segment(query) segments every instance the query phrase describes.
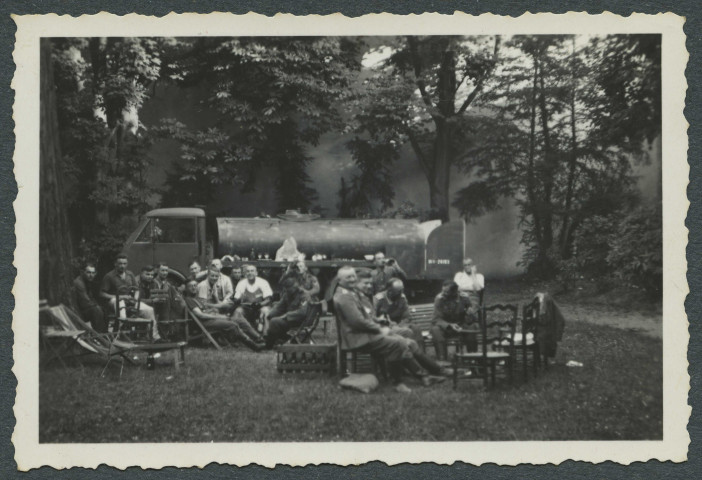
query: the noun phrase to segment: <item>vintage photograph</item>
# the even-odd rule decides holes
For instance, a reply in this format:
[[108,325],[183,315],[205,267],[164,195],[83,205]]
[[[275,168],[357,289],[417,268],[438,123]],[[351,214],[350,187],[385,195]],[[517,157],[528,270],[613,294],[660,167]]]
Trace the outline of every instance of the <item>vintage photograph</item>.
[[582,33],[533,33],[527,29],[485,33],[478,31],[393,34],[340,34],[152,35],[43,35],[37,39],[38,75],[38,210],[37,435],[39,445],[70,444],[251,443],[352,442],[441,442],[664,441],[664,165],[663,87],[662,33]]

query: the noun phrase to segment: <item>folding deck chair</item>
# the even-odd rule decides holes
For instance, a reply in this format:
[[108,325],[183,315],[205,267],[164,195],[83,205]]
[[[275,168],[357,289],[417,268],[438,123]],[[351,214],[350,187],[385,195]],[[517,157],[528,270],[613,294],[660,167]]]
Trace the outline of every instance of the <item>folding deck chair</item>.
[[322,306],[321,302],[309,302],[306,316],[302,323],[293,332],[288,334],[289,338],[284,344],[313,344],[314,342],[311,337],[319,322],[322,310]]
[[90,353],[95,353],[108,359],[101,373],[102,376],[114,357],[120,357],[123,367],[125,360],[130,363],[134,363],[128,355],[135,352],[145,352],[147,356],[147,365],[153,365],[154,354],[179,349],[178,364],[184,363],[184,347],[188,344],[184,342],[160,343],[135,343],[121,340],[114,334],[101,334],[96,331],[77,314],[69,308],[63,305],[48,308],[52,316],[65,331],[74,332],[84,330],[85,334],[78,337],[76,342]]

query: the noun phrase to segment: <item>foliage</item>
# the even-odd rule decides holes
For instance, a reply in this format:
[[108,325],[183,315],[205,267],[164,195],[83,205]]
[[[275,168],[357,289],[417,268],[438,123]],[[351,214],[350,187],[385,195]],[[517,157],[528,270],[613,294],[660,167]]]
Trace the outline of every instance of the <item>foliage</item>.
[[[410,146],[429,184],[430,190],[430,208],[439,211],[441,218],[448,219],[449,213],[448,191],[451,166],[464,155],[471,145],[462,134],[465,128],[465,114],[481,91],[486,80],[492,73],[497,61],[499,37],[463,37],[429,36],[421,37],[384,38],[367,52],[366,58],[379,58],[371,68],[371,73],[363,82],[363,92],[349,103],[354,117],[350,130],[355,132],[356,136],[350,145],[354,159],[362,169],[377,168],[367,164],[380,161],[391,165],[403,145]],[[391,197],[392,188],[388,179],[379,172],[383,188],[379,189],[374,184],[358,186],[366,191],[365,195],[373,198],[380,192]],[[375,158],[364,153],[392,145],[395,154]]]
[[634,203],[636,195],[633,185],[632,162],[644,158],[645,142],[660,134],[660,88],[655,86],[661,71],[655,36],[614,36],[589,38],[585,45],[579,45],[575,36],[515,36],[504,45],[502,60],[478,104],[487,114],[473,117],[469,130],[477,141],[471,155],[459,163],[460,170],[474,179],[457,193],[454,204],[467,219],[479,216],[497,207],[500,197],[513,197],[520,207],[523,242],[527,248],[523,262],[532,273],[547,277],[579,261],[570,261],[576,239],[588,230],[584,227],[590,219],[622,215],[623,210]]
[[178,83],[184,87],[198,85],[212,91],[206,103],[216,114],[216,125],[204,131],[188,132],[173,120],[163,128],[182,144],[181,163],[178,168],[182,175],[171,177],[171,189],[176,185],[189,196],[204,182],[209,182],[211,187],[236,184],[245,191],[252,189],[257,175],[263,170],[274,173],[274,182],[279,208],[311,209],[316,199],[316,192],[310,187],[305,168],[309,161],[304,149],[305,144],[316,145],[322,133],[341,128],[342,124],[337,104],[349,94],[350,83],[359,67],[357,59],[358,42],[344,37],[230,37],[226,38],[199,38],[186,41],[187,46],[175,60],[181,73]]
[[[114,253],[114,242],[124,242],[125,232],[115,232],[113,227],[122,223],[124,219],[154,206],[157,192],[147,183],[147,173],[152,163],[148,155],[152,140],[139,120],[139,112],[160,74],[162,53],[172,42],[168,39],[95,37],[87,39],[66,38],[53,40],[53,56],[59,125],[59,139],[66,182],[68,215],[75,244],[85,245],[88,251],[79,251],[77,256],[82,259],[87,255],[104,260]],[[108,232],[112,235],[107,243],[105,237]]]

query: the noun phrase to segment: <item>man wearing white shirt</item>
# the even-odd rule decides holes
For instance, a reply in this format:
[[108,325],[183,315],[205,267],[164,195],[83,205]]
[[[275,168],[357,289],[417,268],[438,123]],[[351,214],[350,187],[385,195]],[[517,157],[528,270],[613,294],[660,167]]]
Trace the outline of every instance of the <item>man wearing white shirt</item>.
[[457,273],[454,277],[454,281],[458,286],[459,294],[465,295],[470,298],[471,304],[475,308],[481,304],[480,295],[485,286],[484,275],[477,273],[477,268],[472,259],[467,257],[463,262],[463,266],[464,270]]
[[252,265],[245,265],[243,268],[245,278],[239,281],[234,292],[233,299],[241,303],[236,309],[234,313],[234,318],[239,320],[244,319],[253,325],[258,324],[259,330],[264,335],[267,331],[267,315],[269,311],[273,293],[268,281],[258,276],[256,267]]
[[208,274],[206,279],[198,284],[198,291],[197,296],[204,301],[207,305],[216,309],[222,313],[231,312],[233,305],[231,301],[234,291],[230,278],[225,275],[221,275],[214,260],[209,269]]

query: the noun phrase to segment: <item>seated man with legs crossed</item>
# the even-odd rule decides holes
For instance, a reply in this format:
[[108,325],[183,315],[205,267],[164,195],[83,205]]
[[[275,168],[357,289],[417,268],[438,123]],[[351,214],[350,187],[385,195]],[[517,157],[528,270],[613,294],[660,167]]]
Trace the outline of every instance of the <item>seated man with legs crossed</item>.
[[283,290],[281,298],[271,309],[267,314],[267,319],[269,323],[267,334],[265,336],[266,348],[272,348],[278,340],[284,337],[289,330],[300,326],[307,316],[310,298],[308,294],[298,282],[295,277],[288,277],[282,282]]
[[424,340],[422,334],[421,328],[411,323],[411,319],[409,305],[407,299],[404,294],[404,285],[401,279],[393,278],[388,281],[387,288],[373,297],[374,311],[377,321],[390,327],[390,332],[415,341],[424,353]]
[[236,323],[226,316],[219,313],[216,309],[206,306],[201,300],[197,298],[198,292],[197,280],[187,280],[184,299],[187,306],[199,320],[207,331],[211,333],[222,333],[230,341],[240,341],[245,345],[254,351],[258,351],[262,349],[264,345],[261,339],[254,330],[255,337],[251,337],[243,332]]
[[443,377],[430,376],[421,368],[411,350],[408,340],[398,336],[389,334],[389,329],[380,326],[372,320],[373,310],[369,300],[365,306],[355,288],[357,282],[356,273],[353,267],[345,266],[338,271],[338,286],[333,300],[340,330],[341,347],[346,350],[354,350],[379,356],[386,361],[397,391],[403,393],[412,392],[402,381],[403,370],[407,369],[414,376],[420,379],[425,386],[444,381]]

